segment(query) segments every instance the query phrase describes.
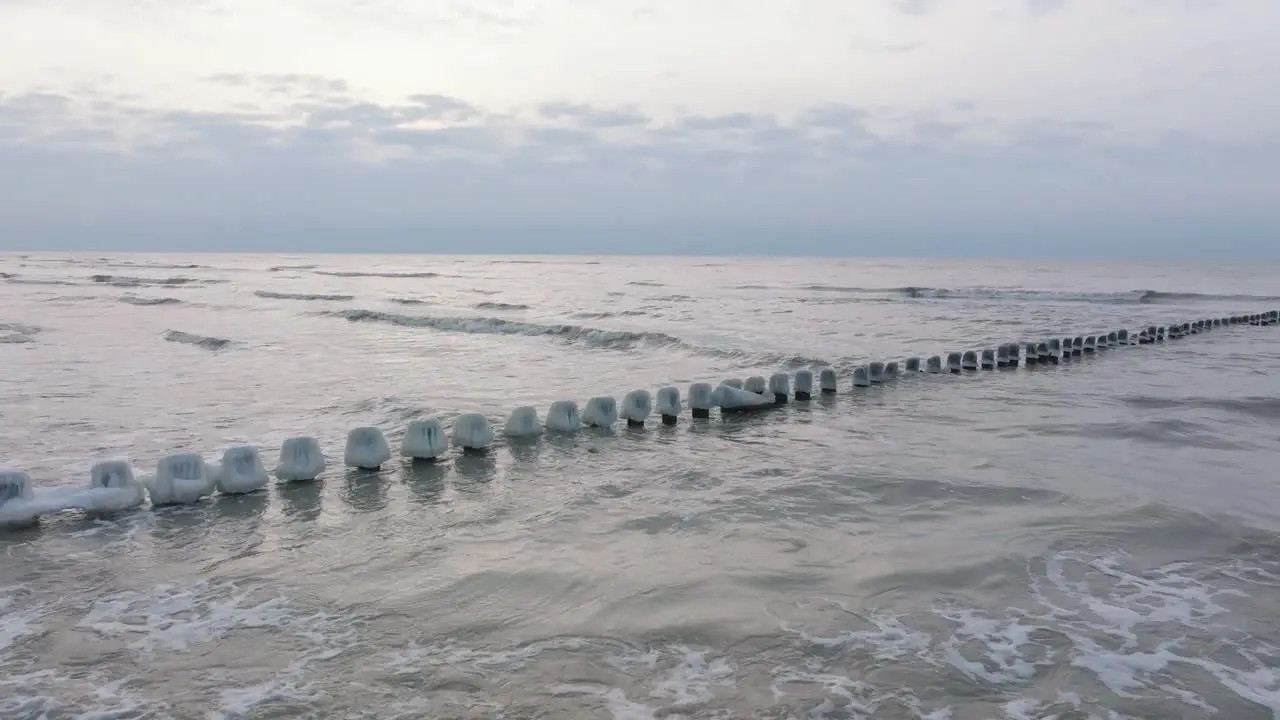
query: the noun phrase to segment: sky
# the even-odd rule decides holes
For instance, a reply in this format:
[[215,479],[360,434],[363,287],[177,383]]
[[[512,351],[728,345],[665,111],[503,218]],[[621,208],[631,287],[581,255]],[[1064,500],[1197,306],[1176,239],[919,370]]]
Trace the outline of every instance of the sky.
[[270,0],[0,0],[0,250],[46,250],[783,254],[905,256],[1280,259],[1280,2],[1271,0]]

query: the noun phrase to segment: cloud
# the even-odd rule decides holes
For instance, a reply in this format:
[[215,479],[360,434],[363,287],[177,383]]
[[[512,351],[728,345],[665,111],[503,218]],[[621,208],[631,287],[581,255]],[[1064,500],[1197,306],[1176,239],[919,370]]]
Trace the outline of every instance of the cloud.
[[827,102],[788,115],[751,112],[650,116],[636,110],[557,101],[496,113],[460,98],[420,93],[397,103],[345,100],[296,102],[278,111],[232,112],[150,109],[101,98],[32,93],[0,96],[0,241],[14,247],[443,251],[734,251],[739,243],[755,252],[910,254],[931,249],[967,254],[1102,250],[1167,255],[1166,238],[1180,238],[1191,252],[1195,231],[1214,232],[1213,252],[1260,249],[1280,222],[1268,189],[1280,183],[1280,147],[1230,146],[1185,133],[1135,141],[1104,122],[1050,118],[999,125],[968,105],[907,114]]

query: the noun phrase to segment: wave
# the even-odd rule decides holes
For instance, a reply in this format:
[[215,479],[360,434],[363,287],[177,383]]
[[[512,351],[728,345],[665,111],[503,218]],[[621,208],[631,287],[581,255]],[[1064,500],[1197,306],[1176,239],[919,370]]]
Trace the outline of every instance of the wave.
[[0,344],[21,344],[34,342],[34,336],[43,330],[39,327],[16,323],[0,323]]
[[632,281],[625,284],[630,286],[651,287],[666,287],[663,283],[652,282],[646,281]]
[[91,282],[121,287],[158,286],[181,286],[195,283],[208,282],[225,282],[220,280],[205,280],[183,277],[157,278],[145,278],[99,274],[90,277]]
[[404,305],[423,305],[432,304],[428,301],[415,298],[406,298],[395,297],[388,299],[394,303]]
[[432,278],[441,277],[440,273],[430,272],[411,272],[407,273],[387,272],[334,271],[328,271],[316,270],[314,274],[337,277],[350,278],[367,277],[390,278]]
[[516,304],[497,302],[482,302],[472,306],[477,309],[502,310],[529,310],[530,306],[523,304]]
[[4,279],[9,280],[18,277],[18,275],[13,273],[0,272],[0,279]]
[[260,290],[253,293],[259,297],[269,299],[302,300],[305,301],[349,301],[355,298],[351,295],[333,294],[306,294],[282,293]]
[[[679,349],[696,354],[743,361],[743,364],[777,366],[794,368],[829,364],[820,359],[795,355],[755,352],[731,348],[699,346],[667,333],[648,331],[607,330],[569,324],[541,324],[489,317],[448,317],[414,316],[359,309],[349,309],[338,311],[322,311],[319,315],[342,318],[352,322],[366,322],[383,323],[404,327],[470,334],[541,336],[556,338],[564,342],[598,349],[625,350],[647,347],[658,347]],[[848,362],[834,363],[838,368],[856,362],[849,358]]]
[[604,319],[616,317],[634,317],[647,315],[647,311],[637,310],[626,310],[622,311],[600,311],[596,312],[590,311],[583,311],[571,313],[570,317],[581,319]]
[[[941,288],[922,286],[909,286],[882,288],[813,284],[801,286],[797,289],[815,292],[834,293],[873,297],[879,299],[976,300],[1043,302],[1072,302],[1106,304],[1179,304],[1199,302],[1280,302],[1280,297],[1240,294],[1211,294],[1168,292],[1145,289],[1120,292],[1106,292],[1018,289],[982,287]],[[741,285],[736,289],[763,289],[778,290],[784,288],[762,285]]]
[[127,295],[117,298],[119,302],[141,306],[151,306],[177,304],[182,303],[181,299],[165,297],[144,297]]
[[30,285],[63,286],[77,286],[79,283],[68,281],[60,280],[29,278],[23,278],[16,275],[11,275],[3,279],[9,284]]
[[173,330],[169,330],[164,333],[163,338],[168,341],[194,345],[209,350],[219,350],[231,344],[230,339],[208,336],[204,336]]

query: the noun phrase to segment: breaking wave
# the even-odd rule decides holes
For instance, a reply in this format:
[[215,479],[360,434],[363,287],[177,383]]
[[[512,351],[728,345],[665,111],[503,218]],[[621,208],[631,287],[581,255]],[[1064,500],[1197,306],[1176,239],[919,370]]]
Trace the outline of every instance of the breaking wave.
[[316,270],[314,274],[336,277],[350,278],[365,277],[396,278],[432,278],[441,277],[440,273],[430,272],[412,272],[408,273],[386,272],[335,271],[328,271]]
[[[316,314],[346,319],[351,322],[369,322],[468,334],[514,335],[551,337],[567,343],[602,349],[625,350],[647,347],[674,348],[701,355],[738,360],[751,365],[781,366],[791,368],[828,363],[820,359],[785,354],[752,352],[731,348],[699,346],[667,333],[648,331],[605,330],[569,324],[541,324],[489,317],[448,317],[414,316],[359,309],[324,311]],[[847,363],[833,363],[838,368]]]
[[[979,300],[1037,302],[1071,302],[1105,304],[1182,304],[1200,302],[1280,302],[1280,296],[1265,296],[1241,294],[1211,294],[1168,292],[1145,289],[1122,292],[1103,292],[1017,289],[986,287],[939,288],[923,286],[909,286],[885,288],[872,288],[816,284],[801,286],[797,289],[814,292],[844,294],[875,299]],[[740,285],[735,289],[762,289],[777,290],[782,288],[763,285]]]
[[477,309],[500,310],[529,310],[530,306],[523,304],[517,304],[497,302],[482,302],[472,306]]
[[634,317],[647,315],[648,313],[642,310],[626,310],[622,311],[600,311],[596,312],[590,311],[581,311],[572,313],[570,317],[581,319],[606,319],[616,317]]
[[0,323],[0,344],[20,344],[34,342],[34,335],[38,334],[42,329],[38,327],[15,323]]
[[282,293],[260,290],[253,293],[259,297],[269,299],[302,300],[303,301],[349,301],[355,297],[351,295],[335,294],[306,294]]
[[146,278],[98,274],[90,277],[91,282],[119,287],[162,286],[180,286],[199,283],[225,282],[220,280],[205,280],[183,277],[157,278]]
[[127,295],[118,298],[118,302],[141,306],[152,306],[176,304],[182,303],[181,299],[165,297],[144,297]]
[[204,336],[173,330],[169,330],[164,333],[163,338],[168,341],[193,345],[210,350],[219,350],[231,344],[230,339],[208,336]]

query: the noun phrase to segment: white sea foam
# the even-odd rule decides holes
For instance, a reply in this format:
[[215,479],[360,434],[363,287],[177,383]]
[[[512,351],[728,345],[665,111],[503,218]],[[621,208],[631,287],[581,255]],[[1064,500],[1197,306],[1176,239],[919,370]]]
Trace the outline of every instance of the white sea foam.
[[456,446],[472,450],[481,450],[489,447],[494,442],[494,434],[491,424],[483,414],[474,412],[460,414],[453,422],[452,443]]
[[542,434],[542,426],[535,407],[529,406],[522,406],[512,410],[504,426],[503,434],[508,437],[518,438],[523,437],[533,437]]
[[568,400],[554,401],[548,411],[546,418],[546,427],[550,430],[560,432],[577,432],[582,426],[581,416],[576,402]]
[[326,461],[322,450],[316,438],[303,436],[288,438],[282,444],[276,473],[278,478],[284,481],[313,481],[325,470]]
[[367,426],[353,429],[348,434],[344,454],[344,464],[349,467],[365,469],[378,469],[391,458],[390,449],[385,437],[381,430],[375,427]]

